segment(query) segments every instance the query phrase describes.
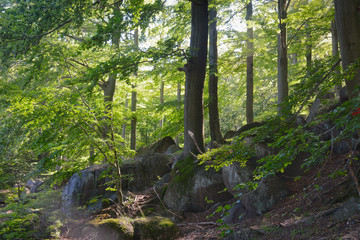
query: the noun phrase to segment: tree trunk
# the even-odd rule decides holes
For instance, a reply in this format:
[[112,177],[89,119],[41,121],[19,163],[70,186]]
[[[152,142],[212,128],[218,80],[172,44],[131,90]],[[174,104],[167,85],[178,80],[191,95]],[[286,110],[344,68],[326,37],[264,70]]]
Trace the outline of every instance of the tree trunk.
[[[164,104],[164,81],[162,81],[160,87],[160,103],[161,105]],[[164,123],[164,119],[163,116],[160,120],[159,125],[160,128],[162,128]]]
[[253,62],[254,48],[254,44],[253,27],[249,27],[250,22],[252,19],[253,11],[252,0],[250,0],[246,7],[247,7],[246,17],[247,25],[248,23],[247,34],[247,79],[246,84],[247,82],[246,92],[247,90],[246,97],[246,114],[247,124],[252,123],[254,119],[253,115],[253,104],[254,100],[253,93]]
[[[336,58],[338,58],[339,54],[339,50],[338,45],[339,45],[338,41],[338,37],[335,20],[331,23],[332,41],[332,56]],[[340,91],[342,87],[341,81],[335,88],[335,92],[336,96],[340,97]],[[337,75],[341,73],[340,72],[339,70],[335,70],[335,74]]]
[[[360,0],[335,0],[335,12],[336,24],[340,46],[340,50],[342,61],[343,68],[346,69],[350,66],[349,65],[359,60],[360,56]],[[353,77],[345,80],[347,89],[348,95],[350,99],[355,97],[359,95],[359,93],[355,92],[356,88],[360,83],[360,72],[358,68]]]
[[288,95],[288,67],[287,44],[287,40],[286,23],[283,22],[287,17],[287,10],[286,8],[287,4],[287,0],[278,0],[278,10],[279,26],[280,32],[278,35],[278,92],[278,115],[280,115],[283,109],[282,104],[284,100]]
[[[136,86],[134,85],[132,85],[132,89],[131,102],[131,110],[133,115],[131,119],[131,134],[130,145],[130,149],[135,150],[136,150],[136,131],[137,119],[135,113],[136,113],[137,97]],[[134,48],[137,49],[138,49],[139,43],[139,38],[138,29],[135,29],[134,36]],[[137,76],[137,72],[135,72],[135,76]]]
[[190,45],[190,58],[186,65],[181,69],[186,73],[184,108],[184,150],[183,154],[186,156],[190,156],[192,154],[196,155],[201,152],[205,152],[204,137],[204,119],[203,96],[205,76],[206,72],[207,52],[208,30],[208,4],[207,0],[195,0],[191,2],[191,10],[192,18],[191,22],[192,26]]
[[[112,152],[113,155],[107,156],[107,154],[105,155],[106,161],[115,168],[117,175],[115,178],[116,183],[116,187],[119,205],[122,205],[123,201],[122,184],[122,176],[118,156],[117,149],[114,144],[115,140],[113,128],[113,124],[112,107],[116,86],[117,73],[113,72],[109,76],[107,81],[101,85],[104,95],[105,112],[104,115],[104,123],[102,127],[102,138],[105,140],[108,150]],[[121,34],[119,26],[117,27],[112,34],[112,48],[117,49],[119,48]],[[119,1],[118,3],[114,4],[113,10],[114,12],[114,16],[120,16],[120,10],[119,8],[121,4]]]
[[[126,138],[126,124],[125,122],[122,126],[122,136],[124,143],[125,146]],[[126,95],[125,104],[125,108],[128,108],[128,99]]]
[[217,42],[217,20],[216,18],[217,12],[215,7],[212,7],[209,12],[209,19],[210,23],[209,34],[209,90],[209,118],[210,132],[211,140],[220,143],[224,143],[220,128],[219,112],[218,105],[218,78],[217,73],[218,75],[217,61],[218,57]]
[[[177,99],[178,105],[177,109],[181,108],[180,107],[181,99],[181,84],[180,81],[177,85]],[[177,145],[179,145],[179,136],[176,136],[174,140]]]
[[135,89],[135,87],[133,84],[133,89],[131,97],[131,110],[133,114],[133,115],[131,119],[131,134],[130,145],[130,149],[135,150],[136,150],[136,129],[137,119],[135,115],[136,111],[137,99],[137,93]]
[[311,29],[309,25],[309,23],[308,21],[305,25],[306,33],[306,70],[307,76],[310,76],[311,67],[312,63],[312,50],[311,33]]

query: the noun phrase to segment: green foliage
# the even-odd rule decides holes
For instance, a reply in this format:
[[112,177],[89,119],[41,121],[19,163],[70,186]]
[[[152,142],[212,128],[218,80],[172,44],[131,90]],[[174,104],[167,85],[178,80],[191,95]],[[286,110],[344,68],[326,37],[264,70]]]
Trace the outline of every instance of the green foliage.
[[213,168],[217,171],[221,170],[225,166],[231,165],[234,162],[239,162],[241,166],[245,166],[248,159],[254,156],[254,150],[252,146],[247,145],[241,141],[237,141],[231,145],[225,145],[220,148],[211,149],[207,152],[203,154],[198,156],[199,161],[200,160],[199,164],[206,164],[205,169]]
[[15,194],[9,194],[7,205],[0,211],[0,239],[43,239],[51,237],[58,237],[60,233],[61,221],[62,217],[60,207],[61,209],[61,202],[60,191],[47,190],[43,192],[35,194],[26,195],[19,199],[17,198]]

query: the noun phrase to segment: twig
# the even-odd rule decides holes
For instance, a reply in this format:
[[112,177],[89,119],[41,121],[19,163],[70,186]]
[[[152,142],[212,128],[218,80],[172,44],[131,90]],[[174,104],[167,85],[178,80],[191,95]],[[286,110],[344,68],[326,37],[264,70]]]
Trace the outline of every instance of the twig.
[[198,223],[191,223],[177,224],[177,226],[189,226],[204,225],[214,225],[218,226],[221,224],[214,222],[202,222]]
[[351,166],[351,164],[349,164],[348,168],[351,175],[355,183],[356,188],[359,196],[360,198],[360,186],[359,181]]
[[320,81],[318,81],[314,88],[311,90],[307,97],[302,104],[299,109],[295,114],[294,116],[296,117],[301,111],[306,103],[310,99],[313,94],[318,88],[323,81],[334,71],[337,66],[341,61],[341,59],[339,59],[325,75]]
[[153,188],[152,188],[154,192],[158,198],[160,202],[161,203],[165,210],[174,215],[178,217],[182,217],[181,216],[169,210],[165,205],[158,194],[154,186]]

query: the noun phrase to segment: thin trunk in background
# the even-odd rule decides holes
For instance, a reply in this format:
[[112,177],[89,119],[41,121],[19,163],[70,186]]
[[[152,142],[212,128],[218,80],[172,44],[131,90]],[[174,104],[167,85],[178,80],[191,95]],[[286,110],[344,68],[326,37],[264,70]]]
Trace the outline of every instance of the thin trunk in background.
[[311,30],[309,21],[307,21],[305,25],[306,33],[306,70],[307,76],[310,76],[310,74],[312,63],[312,45],[311,34]]
[[210,132],[211,140],[219,143],[223,143],[223,139],[220,128],[219,112],[218,105],[218,75],[217,77],[218,71],[218,60],[217,37],[217,12],[215,7],[211,7],[209,11],[209,19],[210,23],[209,30],[209,86],[209,118]]
[[[130,145],[130,149],[135,150],[136,150],[136,133],[137,117],[136,119],[137,98],[136,85],[132,85],[131,104],[132,117],[131,120],[131,134]],[[134,36],[134,48],[137,49],[138,49],[139,43],[139,36],[138,29],[135,29]],[[134,75],[137,76],[137,72],[136,71]]]
[[277,111],[280,116],[283,109],[282,104],[284,100],[288,95],[288,67],[287,44],[287,35],[286,24],[284,21],[287,17],[287,0],[278,0],[278,8],[279,30],[277,47],[278,53],[278,76],[278,108]]
[[[177,109],[180,109],[181,97],[181,85],[180,81],[177,85],[177,99],[178,105]],[[177,145],[179,145],[179,136],[176,136],[174,140]]]
[[[336,27],[335,18],[331,23],[332,42],[332,56],[336,58],[340,57],[339,56],[339,47],[338,36]],[[342,87],[342,83],[340,82],[335,88],[335,92],[336,96],[340,97],[340,91]],[[340,74],[340,72],[338,68],[335,72],[336,75]]]
[[[163,105],[164,103],[164,81],[162,81],[160,87],[160,104]],[[159,125],[160,128],[162,128],[164,123],[164,119],[163,116],[160,120]]]
[[253,105],[254,100],[253,87],[253,66],[254,44],[254,40],[253,27],[248,26],[252,24],[251,23],[253,12],[252,0],[250,0],[246,7],[247,9],[246,16],[246,20],[248,25],[247,30],[247,67],[246,96],[246,116],[247,122],[248,124],[253,122],[254,120]]
[[[123,139],[124,143],[122,144],[125,144],[126,140],[126,123],[124,122],[122,126],[122,135],[121,135]],[[126,95],[125,103],[125,107],[127,110],[128,106],[128,99]]]

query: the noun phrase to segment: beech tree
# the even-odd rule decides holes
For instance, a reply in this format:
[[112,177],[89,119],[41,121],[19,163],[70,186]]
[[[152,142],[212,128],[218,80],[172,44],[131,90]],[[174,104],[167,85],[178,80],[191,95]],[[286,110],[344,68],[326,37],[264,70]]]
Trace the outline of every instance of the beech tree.
[[181,70],[185,72],[186,76],[185,87],[184,112],[184,156],[192,154],[196,155],[201,152],[205,152],[204,135],[204,117],[203,96],[205,76],[206,72],[207,54],[208,28],[208,0],[193,0],[191,3],[191,26],[190,53],[188,61]]
[[[340,50],[343,68],[346,70],[350,65],[360,60],[360,30],[359,26],[360,22],[360,0],[335,0],[335,19],[336,23],[339,42],[340,46]],[[345,80],[349,98],[352,98],[360,94],[354,90],[360,85],[360,70],[358,66],[353,77]]]
[[247,123],[249,123],[253,122],[254,118],[253,108],[254,98],[253,90],[254,86],[253,67],[254,45],[254,38],[253,27],[248,25],[252,24],[251,23],[253,13],[253,9],[252,0],[250,0],[246,6],[246,19],[248,26],[247,29],[247,78],[246,82],[247,84],[246,90],[247,88],[246,95],[246,115]]
[[209,118],[210,132],[211,140],[219,143],[223,143],[223,139],[220,128],[220,124],[218,102],[218,68],[217,64],[218,60],[217,37],[217,13],[216,9],[213,5],[209,11],[209,22],[210,20],[209,29]]
[[280,32],[278,34],[278,42],[277,46],[278,54],[278,75],[277,73],[278,78],[277,83],[278,81],[278,115],[280,115],[282,110],[282,106],[281,105],[286,97],[288,96],[289,89],[288,88],[288,67],[287,44],[287,34],[286,25],[285,21],[287,17],[287,9],[291,0],[278,0],[278,12],[279,28]]

